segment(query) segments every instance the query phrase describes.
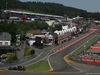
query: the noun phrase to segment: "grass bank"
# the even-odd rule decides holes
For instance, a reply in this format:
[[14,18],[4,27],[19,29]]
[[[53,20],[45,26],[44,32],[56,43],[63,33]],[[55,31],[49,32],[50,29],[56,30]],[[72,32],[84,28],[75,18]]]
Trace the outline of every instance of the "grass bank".
[[34,64],[32,64],[28,66],[26,66],[26,71],[46,71],[50,70],[50,68],[48,62],[44,61],[40,61]]

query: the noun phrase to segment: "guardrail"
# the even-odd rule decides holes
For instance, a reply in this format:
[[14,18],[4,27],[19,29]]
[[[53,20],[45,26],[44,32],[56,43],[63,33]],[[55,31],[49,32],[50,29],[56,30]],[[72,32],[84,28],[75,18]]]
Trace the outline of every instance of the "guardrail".
[[82,46],[77,50],[75,50],[77,51],[72,54],[76,55],[75,54],[79,55],[79,54],[87,51],[90,47],[91,46],[93,46],[99,39],[100,41],[100,37],[96,37],[96,39],[92,41],[88,41]]
[[90,42],[87,42],[77,50],[75,50],[77,51],[73,53],[70,57],[70,59],[75,61],[78,62],[88,64],[90,64],[93,65],[91,64],[96,65],[100,65],[100,64],[92,63],[85,62],[81,61],[81,57],[80,59],[78,55],[81,53],[85,53],[90,47],[91,46],[93,46],[96,42],[100,40],[100,39],[99,35],[98,38],[97,36],[95,40],[91,40]]
[[[100,38],[98,38],[95,40],[91,43],[91,42],[88,44],[86,46],[82,51],[81,53],[85,52],[91,47],[89,46],[93,46],[96,42],[100,40]],[[84,50],[85,50],[85,51],[84,52]]]

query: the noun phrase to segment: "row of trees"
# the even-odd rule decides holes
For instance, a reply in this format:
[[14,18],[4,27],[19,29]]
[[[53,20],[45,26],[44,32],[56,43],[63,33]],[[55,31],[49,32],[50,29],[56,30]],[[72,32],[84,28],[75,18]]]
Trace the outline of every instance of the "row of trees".
[[19,34],[24,33],[24,35],[27,31],[32,30],[40,29],[41,30],[51,28],[54,32],[56,30],[60,30],[62,28],[61,25],[57,25],[54,27],[50,27],[47,23],[43,22],[35,21],[31,22],[27,22],[23,21],[14,23],[14,21],[13,21],[9,23],[5,20],[6,21],[0,21],[0,32],[7,32],[11,34],[12,36],[12,41],[15,42],[16,41],[15,37],[16,39],[16,34]]
[[[80,14],[87,11],[83,11],[83,10],[70,7],[67,7],[61,4],[51,3],[36,2],[21,2],[18,0],[0,0],[0,8],[2,8],[2,7],[6,9],[7,8],[10,9],[16,9],[14,10],[19,9],[20,9],[29,11],[34,12],[47,14],[58,15],[64,16],[65,15],[73,16],[82,15]],[[6,7],[6,3],[7,3],[7,7]]]
[[29,30],[34,30],[38,29],[42,30],[43,29],[47,29],[49,27],[48,24],[47,24],[44,22],[40,22],[36,21],[32,22],[23,22],[25,21],[14,23],[13,21],[9,23],[5,20],[6,21],[1,21],[0,24],[0,32],[7,32],[11,34],[12,36],[12,40],[13,42],[16,41],[15,37],[16,39],[16,34],[21,34],[23,31],[25,33]]
[[50,3],[36,2],[22,2],[18,0],[0,0],[0,9],[4,8],[4,9],[8,8],[6,9],[20,10],[29,11],[39,13],[48,14],[57,15],[66,16],[73,17],[80,16],[85,17],[89,18],[87,17],[92,18],[94,18],[98,20],[100,20],[100,13],[99,12],[91,13],[93,12],[88,12],[84,10],[79,9],[71,7],[65,6],[61,4],[54,3]]

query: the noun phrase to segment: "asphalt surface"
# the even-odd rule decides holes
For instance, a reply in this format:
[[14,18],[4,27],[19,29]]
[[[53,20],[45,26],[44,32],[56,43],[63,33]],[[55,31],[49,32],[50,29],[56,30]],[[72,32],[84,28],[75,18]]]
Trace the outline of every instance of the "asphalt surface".
[[[57,74],[62,75],[67,75],[65,74],[70,75],[83,75],[87,73],[82,73],[81,70],[75,68],[71,65],[68,63],[64,61],[64,56],[65,56],[70,53],[76,49],[84,43],[88,41],[89,39],[95,35],[95,33],[93,33],[93,34],[89,36],[84,39],[83,39],[80,41],[79,41],[76,43],[70,46],[59,52],[57,52],[57,53],[52,55],[52,51],[53,51],[60,48],[61,47],[62,47],[78,39],[84,37],[82,36],[80,37],[71,41],[57,47],[53,49],[52,50],[50,54],[51,54],[50,59],[49,57],[50,61],[49,59],[51,65],[53,69],[53,72],[19,72],[5,71],[7,72],[3,71],[0,71],[0,75],[19,75],[17,74],[22,75],[20,74],[25,75],[34,75],[32,74],[41,75],[46,75],[44,74],[48,75],[52,75],[50,74],[55,75],[59,75]],[[47,53],[42,52],[44,53],[41,53],[41,55],[35,59],[31,60],[26,63],[22,64],[23,65],[28,65],[32,63],[34,63],[42,59],[43,58],[44,58],[48,55],[49,51],[45,52]],[[1,68],[1,64],[0,66]]]
[[49,55],[52,55],[50,54],[54,53],[54,51],[60,48],[73,42],[81,38],[90,33],[90,32],[87,33],[82,35],[82,34],[78,37],[74,39],[63,44],[56,47],[52,49],[47,50],[43,51],[43,49],[41,53],[40,52],[38,56],[36,55],[34,55],[26,59],[23,59],[17,62],[8,64],[0,64],[1,69],[2,68],[6,68],[12,66],[20,65],[25,66],[38,62],[38,61],[43,59]]
[[79,41],[74,44],[59,52],[50,56],[49,60],[54,72],[79,72],[82,70],[77,69],[70,65],[68,64],[70,63],[66,63],[65,59],[64,61],[64,56],[68,55],[70,53],[79,47],[86,42],[91,38],[93,37],[95,33],[93,33],[93,34],[85,38],[80,41]]
[[0,75],[84,75],[84,73],[58,73],[54,72],[56,73],[48,72],[8,72],[2,71],[1,70]]
[[7,68],[11,66],[18,66],[16,65],[26,66],[37,62],[44,59],[46,56],[47,58],[47,53],[42,52],[39,56],[35,57],[37,56],[34,55],[27,59],[13,63],[5,64],[0,64],[0,68]]

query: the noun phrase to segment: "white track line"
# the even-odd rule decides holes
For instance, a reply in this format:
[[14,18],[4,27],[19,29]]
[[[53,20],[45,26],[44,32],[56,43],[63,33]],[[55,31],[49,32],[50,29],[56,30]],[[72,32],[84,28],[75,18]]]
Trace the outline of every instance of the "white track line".
[[[13,65],[12,67],[19,65],[22,65],[32,61],[36,59],[41,56],[44,52],[43,52],[35,58],[31,60],[21,64]],[[34,64],[40,61],[40,60],[38,61],[37,61],[31,64]],[[42,60],[48,56],[49,55],[45,56],[45,57],[41,59]],[[3,67],[6,68],[11,67],[9,66],[7,67]],[[29,65],[31,65],[30,63]],[[26,64],[26,66],[27,66],[27,65]]]
[[[86,42],[80,46],[76,49],[75,50],[68,54],[69,55],[73,53],[78,49],[85,44],[86,44]],[[77,70],[82,71],[82,70],[77,68],[73,66],[65,60],[68,64]],[[66,54],[66,56],[67,56],[67,55]]]
[[45,59],[48,55],[43,58],[33,63],[26,65],[27,66],[33,64],[34,64]]
[[86,73],[84,74],[93,75],[100,75],[100,73]]
[[[63,50],[61,50],[59,51],[54,53],[48,56],[48,61],[53,72],[53,69],[50,63],[50,56],[51,56],[61,51]],[[74,41],[76,42],[70,45],[69,44],[65,46],[67,47],[64,48],[66,48],[80,41],[79,39],[78,41]],[[82,39],[81,40],[85,38],[89,36],[90,33],[86,35],[86,37],[82,37]],[[76,68],[78,70],[83,71],[81,70]],[[93,33],[92,31],[91,34]],[[72,67],[74,68],[76,67]],[[67,61],[67,63],[68,63],[68,62]]]

